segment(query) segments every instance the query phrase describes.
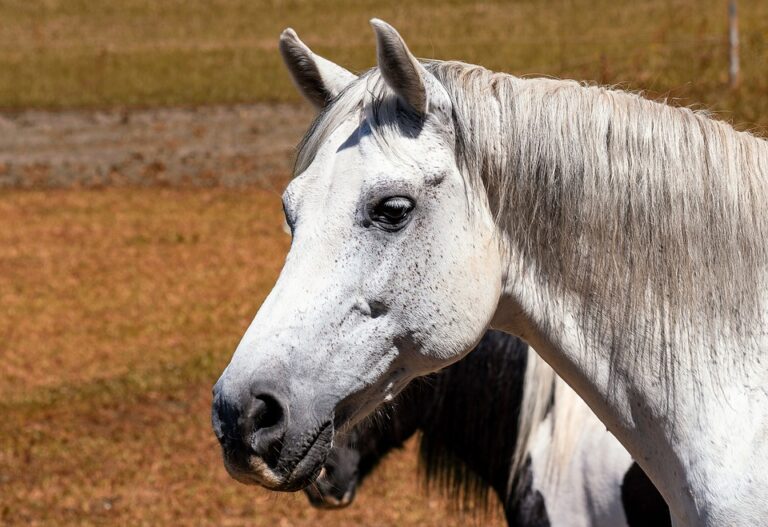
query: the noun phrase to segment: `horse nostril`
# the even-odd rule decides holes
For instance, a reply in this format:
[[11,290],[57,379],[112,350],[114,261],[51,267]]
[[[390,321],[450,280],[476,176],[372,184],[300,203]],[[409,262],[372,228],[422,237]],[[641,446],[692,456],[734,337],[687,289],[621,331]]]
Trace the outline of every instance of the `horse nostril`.
[[248,468],[254,455],[268,466],[275,466],[280,457],[284,438],[288,425],[288,407],[283,398],[272,390],[268,391],[261,387],[255,390],[252,386],[250,390],[241,392],[239,397],[226,396],[222,390],[216,390],[212,407],[212,426],[216,436],[222,446],[225,456],[235,465]]
[[249,417],[253,420],[254,429],[267,429],[279,425],[283,417],[283,411],[279,402],[272,396],[265,394],[254,396],[252,403]]
[[287,426],[284,406],[276,396],[265,393],[255,393],[246,404],[243,412],[239,419],[238,425],[243,442],[251,448],[253,452],[260,456],[269,458],[268,462],[273,458],[279,455],[280,446]]

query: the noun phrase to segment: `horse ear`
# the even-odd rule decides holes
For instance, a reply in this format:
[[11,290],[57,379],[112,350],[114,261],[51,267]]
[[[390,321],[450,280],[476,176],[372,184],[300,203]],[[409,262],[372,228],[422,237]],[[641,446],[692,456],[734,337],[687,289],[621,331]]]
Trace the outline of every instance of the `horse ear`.
[[427,71],[410,52],[401,36],[392,26],[381,20],[375,18],[370,21],[377,39],[377,56],[379,69],[387,85],[394,90],[396,94],[421,115],[426,115],[428,108],[428,98],[426,82]]
[[349,84],[357,78],[354,74],[332,62],[313,53],[310,48],[303,43],[293,29],[287,27],[280,36],[279,48],[285,63],[297,88],[317,109],[321,110]]

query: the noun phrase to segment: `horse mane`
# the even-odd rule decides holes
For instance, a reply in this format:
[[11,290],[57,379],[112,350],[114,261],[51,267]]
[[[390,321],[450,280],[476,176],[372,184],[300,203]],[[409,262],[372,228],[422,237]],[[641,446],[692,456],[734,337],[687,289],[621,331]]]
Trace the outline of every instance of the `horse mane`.
[[546,426],[550,441],[546,466],[540,468],[544,471],[539,477],[540,486],[558,489],[560,476],[570,463],[577,443],[584,433],[584,424],[593,422],[597,419],[586,404],[578,395],[533,349],[529,347],[524,382],[524,388],[518,424],[518,432],[509,475],[507,490],[507,498],[516,496],[522,470],[542,427]]
[[489,489],[494,489],[503,502],[507,496],[507,482],[510,476],[511,462],[519,445],[515,440],[520,425],[518,418],[524,397],[523,393],[528,361],[532,355],[524,341],[499,332],[489,331],[476,348],[464,359],[425,379],[433,394],[421,423],[421,439],[419,449],[420,468],[428,488],[436,489],[456,504],[460,510],[484,514],[492,510]]
[[541,467],[540,482],[555,489],[561,473],[569,465],[588,408],[581,400],[526,343],[502,332],[489,331],[475,350],[462,360],[428,379],[433,392],[428,412],[421,422],[420,460],[428,487],[435,486],[463,510],[487,513],[490,509],[489,488],[493,488],[506,507],[515,507],[520,496],[521,473],[536,438],[546,420],[551,441],[547,466]]
[[[659,361],[645,360],[654,377],[674,378],[675,366],[691,369],[718,359],[718,337],[752,337],[763,313],[760,297],[768,261],[768,142],[697,111],[655,102],[630,92],[569,81],[536,78],[524,79],[459,62],[425,61],[424,66],[443,85],[452,102],[457,164],[470,185],[485,191],[510,250],[520,256],[521,268],[509,280],[535,270],[537,280],[579,300],[585,329],[611,350],[633,347],[627,359],[639,364],[651,349],[661,354]],[[299,146],[295,172],[304,171],[328,135],[353,114],[366,123],[384,147],[402,130],[405,113],[375,68],[352,83],[320,114]],[[709,355],[675,357],[671,350],[694,349],[696,344],[709,350]],[[731,364],[747,364],[744,356],[729,358]]]
[[[536,262],[537,279],[583,301],[580,315],[595,341],[607,344],[615,361],[620,358],[615,350],[631,347],[628,360],[640,364],[652,350],[660,352],[661,361],[645,363],[674,382],[676,364],[688,368],[705,367],[718,358],[717,338],[753,336],[763,314],[760,298],[768,256],[768,142],[748,133],[735,131],[729,124],[709,118],[706,113],[655,102],[625,91],[553,79],[522,79],[455,62],[429,63],[428,68],[443,85],[453,101],[459,165],[472,183],[484,186],[499,223],[520,262]],[[694,349],[697,345],[709,350],[709,355],[672,357],[670,350]],[[731,364],[746,363],[742,356],[728,360]],[[519,268],[511,279],[531,271]],[[626,362],[610,371],[626,371]]]

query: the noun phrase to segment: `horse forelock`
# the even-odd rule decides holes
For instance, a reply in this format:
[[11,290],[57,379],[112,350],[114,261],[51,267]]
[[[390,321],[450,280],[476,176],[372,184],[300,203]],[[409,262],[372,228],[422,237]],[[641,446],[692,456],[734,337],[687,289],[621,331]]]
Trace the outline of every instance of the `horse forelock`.
[[359,123],[361,130],[364,124],[367,131],[371,133],[379,145],[389,156],[396,157],[402,154],[397,149],[393,148],[390,139],[408,132],[415,119],[413,113],[406,109],[396,95],[386,84],[377,67],[363,73],[338,94],[315,118],[298,146],[293,175],[297,176],[307,169],[324,143],[333,132],[344,123],[354,119]]

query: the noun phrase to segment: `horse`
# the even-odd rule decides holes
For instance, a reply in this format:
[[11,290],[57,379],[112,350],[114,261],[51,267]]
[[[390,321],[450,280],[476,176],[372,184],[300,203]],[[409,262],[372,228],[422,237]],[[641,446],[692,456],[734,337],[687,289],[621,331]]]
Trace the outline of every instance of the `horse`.
[[317,477],[337,433],[348,429],[398,393],[410,380],[445,367],[467,354],[489,327],[522,337],[583,399],[644,470],[669,505],[674,525],[745,526],[764,524],[768,516],[768,212],[768,142],[699,112],[650,100],[622,90],[547,78],[522,78],[455,61],[417,60],[395,28],[374,18],[378,65],[358,76],[313,53],[290,28],[281,35],[280,50],[297,87],[320,111],[297,150],[294,176],[282,198],[293,239],[283,269],[213,389],[212,422],[229,474],[240,481],[282,491],[301,490]]
[[[490,330],[467,357],[425,380],[415,379],[371,422],[360,423],[334,445],[317,480],[304,490],[312,505],[332,509],[348,506],[355,497],[356,489],[388,452],[399,447],[420,430],[420,462],[428,485],[436,485],[465,511],[473,507],[482,514],[490,509],[489,489],[499,497],[509,526],[563,526],[662,527],[670,524],[669,511],[660,494],[625,450],[578,397],[525,343],[504,333]],[[532,402],[525,397],[535,395],[548,401],[533,423],[520,422],[521,409]],[[547,382],[543,390],[526,385],[533,382]]]

